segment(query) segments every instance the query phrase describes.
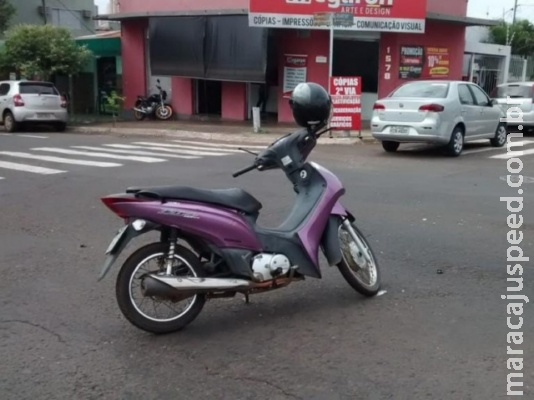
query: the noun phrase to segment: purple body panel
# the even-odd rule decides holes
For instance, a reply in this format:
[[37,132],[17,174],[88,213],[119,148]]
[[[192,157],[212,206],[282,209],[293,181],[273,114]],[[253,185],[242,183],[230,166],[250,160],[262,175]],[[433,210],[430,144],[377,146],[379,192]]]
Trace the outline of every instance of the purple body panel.
[[118,205],[125,214],[135,218],[140,218],[174,227],[204,239],[220,248],[248,249],[261,252],[262,247],[254,231],[243,217],[233,210],[210,205],[206,205],[185,201],[170,201],[163,204],[158,201],[145,201],[141,202],[125,202]]
[[317,207],[303,227],[299,230],[298,235],[311,260],[318,266],[318,251],[321,238],[328,220],[331,214],[342,215],[346,215],[345,208],[337,201],[344,193],[344,187],[340,180],[332,173],[323,167],[315,163],[311,162],[309,163],[322,175],[326,182],[326,188]]

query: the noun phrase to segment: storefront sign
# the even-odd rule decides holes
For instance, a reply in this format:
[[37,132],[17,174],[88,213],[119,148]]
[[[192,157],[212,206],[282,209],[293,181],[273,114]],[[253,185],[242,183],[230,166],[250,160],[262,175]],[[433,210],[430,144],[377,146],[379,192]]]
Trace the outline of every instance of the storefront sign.
[[413,46],[400,46],[399,79],[413,79],[444,78],[448,78],[450,67],[449,52],[448,48]]
[[330,86],[330,92],[333,103],[333,115],[329,126],[337,130],[361,130],[361,77],[331,77]]
[[337,30],[372,31],[419,33],[425,33],[426,0],[249,0],[249,26],[272,28],[312,29],[329,29],[333,27]]
[[300,83],[306,82],[307,76],[307,65],[308,55],[296,55],[286,54],[285,57],[284,72],[283,89],[283,93],[284,97],[289,97],[296,86]]
[[421,46],[401,46],[400,50],[399,73],[399,79],[416,79],[421,77],[423,69],[424,61],[424,48]]
[[425,59],[426,63],[424,71],[423,77],[428,78],[448,78],[450,69],[449,48],[427,47],[426,50],[426,55]]

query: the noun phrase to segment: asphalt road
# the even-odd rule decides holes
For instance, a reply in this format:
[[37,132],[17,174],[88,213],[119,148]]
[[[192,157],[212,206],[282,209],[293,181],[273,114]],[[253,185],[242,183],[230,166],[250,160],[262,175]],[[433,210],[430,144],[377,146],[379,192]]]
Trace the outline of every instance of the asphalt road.
[[[42,133],[0,136],[0,319],[0,399],[336,399],[367,400],[468,399],[485,400],[506,398],[506,354],[507,312],[501,296],[506,293],[507,208],[498,197],[517,195],[500,177],[507,175],[506,159],[490,158],[505,152],[473,144],[465,155],[451,160],[428,148],[385,154],[379,145],[322,146],[315,149],[312,159],[337,173],[348,189],[342,203],[354,213],[380,259],[385,295],[366,300],[351,289],[337,270],[324,265],[324,279],[296,283],[283,290],[251,297],[251,304],[245,305],[242,298],[209,301],[198,319],[180,333],[161,336],[149,335],[129,325],[119,312],[114,296],[114,281],[120,264],[136,247],[155,238],[139,239],[131,243],[109,276],[101,284],[96,281],[104,251],[122,222],[103,206],[99,198],[130,186],[180,184],[207,188],[244,187],[265,204],[260,222],[271,227],[282,221],[294,197],[290,186],[278,172],[250,173],[234,180],[230,173],[247,165],[251,157],[242,153],[186,159],[170,158],[172,151],[157,150],[158,145],[177,145],[167,140]],[[525,307],[522,348],[525,356],[525,398],[533,398],[534,316],[530,304]],[[521,245],[526,255],[533,257],[534,185],[525,182],[524,239]],[[75,151],[97,152],[96,148],[158,153],[134,156],[158,158],[165,161],[151,162],[65,153]],[[116,166],[65,164],[42,156],[121,164]],[[525,293],[534,301],[531,264],[525,263]],[[534,177],[534,155],[523,156],[524,175]]]

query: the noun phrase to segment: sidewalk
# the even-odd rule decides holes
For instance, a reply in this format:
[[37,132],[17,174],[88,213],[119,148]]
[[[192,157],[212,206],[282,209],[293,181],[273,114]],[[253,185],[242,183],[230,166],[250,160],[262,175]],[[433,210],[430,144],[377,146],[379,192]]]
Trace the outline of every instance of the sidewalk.
[[[191,120],[157,121],[150,120],[146,121],[119,121],[115,124],[109,121],[92,121],[88,118],[85,124],[82,119],[78,118],[67,127],[69,133],[127,136],[199,139],[218,141],[240,141],[252,143],[267,144],[284,135],[299,128],[294,124],[276,124],[270,123],[262,124],[261,133],[254,133],[251,122],[228,122],[214,121],[208,122]],[[369,130],[362,130],[360,139],[358,131],[352,131],[349,137],[342,137],[343,132],[332,132],[333,138],[329,138],[327,133],[320,138],[317,144],[353,144],[376,143]]]

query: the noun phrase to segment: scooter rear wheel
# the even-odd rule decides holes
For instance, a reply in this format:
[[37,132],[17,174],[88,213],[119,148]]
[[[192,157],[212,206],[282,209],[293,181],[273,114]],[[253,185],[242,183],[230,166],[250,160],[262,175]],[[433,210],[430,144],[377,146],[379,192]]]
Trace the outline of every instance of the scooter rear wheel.
[[[193,321],[202,310],[206,300],[202,293],[177,302],[167,299],[143,296],[141,287],[143,274],[165,271],[167,255],[169,247],[169,243],[153,243],[140,248],[131,255],[122,266],[116,281],[116,296],[119,307],[122,313],[127,320],[139,329],[156,334],[162,334],[180,331]],[[175,249],[173,268],[173,274],[177,276],[190,276],[201,277],[205,276],[204,272],[198,259],[192,252],[183,246],[177,245]],[[184,312],[175,309],[186,302]],[[152,270],[148,264],[152,261],[156,261]],[[136,299],[134,295],[140,293],[140,298]],[[169,314],[164,317],[165,311]],[[175,312],[170,314],[169,310]]]
[[[360,248],[345,226],[341,223],[338,229],[338,235],[340,247],[342,254],[342,261],[337,266],[347,283],[362,295],[371,297],[376,295],[380,289],[381,281],[381,275],[377,259],[370,245],[365,238],[362,232],[356,227],[354,223],[351,223],[352,228],[362,244],[365,245],[363,249]],[[370,263],[364,256],[363,252],[367,253]]]

